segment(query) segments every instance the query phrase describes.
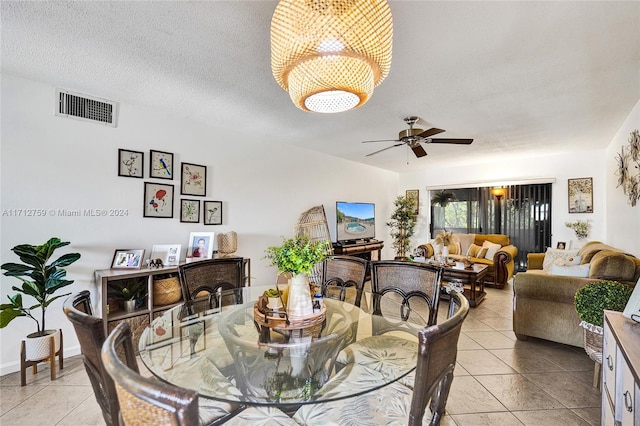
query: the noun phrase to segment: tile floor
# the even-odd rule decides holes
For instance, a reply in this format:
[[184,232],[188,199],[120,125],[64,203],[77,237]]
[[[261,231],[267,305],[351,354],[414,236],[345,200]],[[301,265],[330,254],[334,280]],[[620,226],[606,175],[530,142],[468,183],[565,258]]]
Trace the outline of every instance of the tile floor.
[[[522,342],[516,340],[512,328],[512,288],[507,286],[504,290],[487,289],[488,295],[480,306],[471,310],[464,324],[459,343],[458,365],[447,405],[447,415],[441,423],[447,425],[600,425],[600,392],[591,386],[593,364],[582,349],[535,339]],[[50,382],[48,365],[40,366],[37,376],[27,373],[28,386],[20,387],[19,372],[0,377],[0,425],[5,426],[67,425],[74,426],[105,424],[79,356],[65,359],[65,369],[61,371],[57,380]]]

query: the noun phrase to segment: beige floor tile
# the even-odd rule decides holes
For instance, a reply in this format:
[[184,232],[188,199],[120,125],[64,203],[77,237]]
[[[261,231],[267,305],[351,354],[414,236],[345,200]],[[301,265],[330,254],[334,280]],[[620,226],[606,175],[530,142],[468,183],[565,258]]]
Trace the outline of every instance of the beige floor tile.
[[93,391],[91,387],[83,386],[64,386],[50,385],[47,389],[47,395],[40,397],[40,393],[37,394],[0,416],[0,422],[1,426],[51,425],[55,424],[65,417],[91,395]]
[[522,424],[511,412],[502,412],[500,413],[485,413],[452,415],[451,416],[458,426],[480,426],[484,425],[491,426],[489,425],[512,426],[521,426]]
[[8,411],[14,408],[21,403],[27,400],[39,392],[43,391],[47,387],[42,385],[32,385],[30,386],[4,386],[0,387],[0,415],[4,414]]
[[542,389],[519,374],[512,375],[501,375],[479,376],[475,378],[504,405],[509,411],[520,410],[550,409],[559,408],[565,408],[562,404],[553,398]]
[[558,365],[541,356],[540,354],[529,349],[524,349],[514,348],[512,349],[498,349],[490,350],[490,352],[515,370],[520,373],[533,372],[544,372],[563,371],[563,369]]
[[471,350],[469,351],[459,351],[458,354],[457,360],[460,365],[472,375],[503,374],[511,374],[516,373],[516,371],[503,362],[497,357],[487,350]]
[[571,408],[591,408],[600,407],[601,401],[601,395],[599,391],[585,383],[568,372],[557,372],[553,373],[528,373],[523,375],[533,382],[559,401],[566,407]]
[[457,363],[456,364],[454,374],[456,376],[469,376],[470,374],[469,372],[465,370],[462,366]]
[[556,344],[554,345],[540,345],[535,347],[534,350],[546,358],[561,366],[564,369],[568,371],[579,371],[592,370],[594,363],[586,354],[584,350],[580,351],[576,351],[570,346]]
[[566,409],[561,409],[557,410],[520,411],[512,412],[524,425],[531,426],[551,425],[574,426],[588,426],[589,424],[570,410]]
[[464,376],[460,377],[454,377],[445,411],[450,415],[461,414],[495,412],[503,412],[508,410],[502,404],[473,377],[469,376]]
[[571,411],[573,412],[593,426],[599,426],[601,423],[601,412],[600,408],[581,408],[579,409],[572,409]]
[[100,407],[92,393],[88,398],[61,420],[56,426],[79,426],[80,424],[83,426],[101,426],[105,424],[105,421]]
[[465,333],[461,333],[459,337],[458,343],[457,347],[459,351],[462,350],[479,350],[483,349],[482,346],[472,339]]
[[502,334],[498,331],[468,331],[464,333],[479,344],[485,349],[496,349],[513,348],[517,343]]
[[482,321],[471,318],[467,318],[464,322],[462,328],[462,332],[477,331],[493,331],[493,329]]

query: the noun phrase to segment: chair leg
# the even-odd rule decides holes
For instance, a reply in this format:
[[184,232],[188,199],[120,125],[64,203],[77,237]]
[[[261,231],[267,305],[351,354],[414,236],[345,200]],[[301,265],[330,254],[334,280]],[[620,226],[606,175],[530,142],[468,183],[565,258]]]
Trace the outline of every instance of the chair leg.
[[61,371],[64,367],[63,350],[63,334],[61,328],[60,330],[60,348],[58,352],[59,364],[59,368]]
[[53,335],[50,338],[50,353],[48,361],[50,365],[50,376],[51,380],[55,380],[56,378],[56,356],[55,339]]
[[28,367],[26,364],[26,354],[25,341],[22,341],[21,345],[20,356],[20,368],[21,386],[26,386],[26,368]]
[[432,400],[431,408],[432,412],[432,418],[429,424],[431,426],[435,426],[439,425],[441,420],[445,413],[445,409],[450,389],[453,379],[453,372],[449,372],[442,380],[438,386],[436,391]]

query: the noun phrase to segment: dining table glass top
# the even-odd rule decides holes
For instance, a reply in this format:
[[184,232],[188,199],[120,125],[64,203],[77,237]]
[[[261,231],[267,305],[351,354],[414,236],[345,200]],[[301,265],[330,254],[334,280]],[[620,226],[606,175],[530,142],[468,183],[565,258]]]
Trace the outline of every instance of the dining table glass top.
[[[253,405],[295,405],[337,400],[352,397],[372,391],[404,377],[415,369],[417,356],[417,332],[426,326],[428,315],[416,308],[403,305],[399,296],[389,295],[380,296],[364,291],[359,307],[354,302],[354,296],[343,301],[324,297],[322,311],[310,319],[291,318],[288,326],[283,314],[271,313],[267,319],[256,308],[256,301],[270,286],[253,286],[219,293],[212,298],[184,303],[160,313],[142,334],[139,343],[140,356],[145,366],[159,379],[178,386],[195,390],[203,397],[225,402]],[[389,340],[378,335],[383,331],[395,330],[391,334],[401,336],[400,340]],[[355,356],[354,345],[366,346],[365,356]],[[408,342],[398,347],[397,341]],[[353,387],[354,379],[358,384],[357,389]]]

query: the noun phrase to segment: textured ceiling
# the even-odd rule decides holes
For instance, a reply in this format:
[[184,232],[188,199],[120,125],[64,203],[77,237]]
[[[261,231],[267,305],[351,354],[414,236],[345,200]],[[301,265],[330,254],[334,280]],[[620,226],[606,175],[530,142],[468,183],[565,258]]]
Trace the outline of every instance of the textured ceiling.
[[[394,22],[394,48],[391,72],[367,104],[357,110],[331,115],[305,113],[297,109],[270,74],[269,25],[275,1],[35,2],[2,0],[2,70],[65,88],[126,103],[164,109],[220,128],[241,128],[257,140],[295,145],[398,172],[412,171],[439,164],[498,160],[513,153],[605,148],[640,96],[640,2],[462,2],[390,1]],[[370,139],[394,139],[405,126],[402,117],[415,114],[423,120],[418,127],[448,129],[441,137],[475,138],[471,146],[427,145],[428,156],[417,160],[402,146],[368,158],[364,156],[387,145],[359,143]]]

